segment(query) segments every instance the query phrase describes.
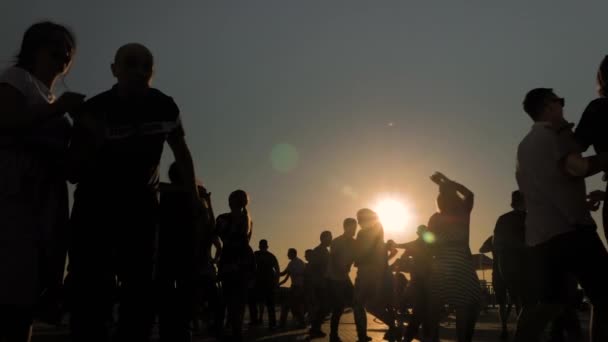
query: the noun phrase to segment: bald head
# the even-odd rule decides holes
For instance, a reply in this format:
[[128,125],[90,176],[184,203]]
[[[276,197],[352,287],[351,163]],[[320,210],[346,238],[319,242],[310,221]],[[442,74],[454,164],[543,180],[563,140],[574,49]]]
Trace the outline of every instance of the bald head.
[[149,87],[153,72],[154,61],[153,56],[149,49],[143,45],[138,43],[130,43],[120,47],[117,51],[112,66],[112,73],[117,78],[119,86],[127,90],[137,90],[144,89]]
[[123,61],[130,56],[135,56],[147,59],[153,63],[153,56],[151,52],[148,48],[143,45],[139,43],[129,43],[120,47],[117,51],[114,58],[114,63],[119,63]]

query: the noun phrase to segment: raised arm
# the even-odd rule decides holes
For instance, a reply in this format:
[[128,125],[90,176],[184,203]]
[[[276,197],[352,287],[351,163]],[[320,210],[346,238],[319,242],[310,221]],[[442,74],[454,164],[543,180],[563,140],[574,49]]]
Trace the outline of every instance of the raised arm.
[[280,286],[286,283],[290,278],[290,274],[287,269],[285,271],[281,272],[280,276],[285,276],[285,278],[281,281],[279,282],[278,286]]
[[493,236],[490,236],[482,245],[479,250],[480,253],[487,253],[492,252],[493,244]]

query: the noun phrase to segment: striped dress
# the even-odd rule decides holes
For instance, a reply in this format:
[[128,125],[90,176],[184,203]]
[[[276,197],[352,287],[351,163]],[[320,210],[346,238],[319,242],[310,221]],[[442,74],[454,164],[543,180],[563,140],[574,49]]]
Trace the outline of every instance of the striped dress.
[[430,218],[428,228],[435,235],[434,258],[431,269],[430,283],[432,296],[443,304],[459,307],[473,305],[479,303],[481,294],[481,287],[472,260],[469,244],[469,232],[470,212],[460,215],[451,215],[436,213]]

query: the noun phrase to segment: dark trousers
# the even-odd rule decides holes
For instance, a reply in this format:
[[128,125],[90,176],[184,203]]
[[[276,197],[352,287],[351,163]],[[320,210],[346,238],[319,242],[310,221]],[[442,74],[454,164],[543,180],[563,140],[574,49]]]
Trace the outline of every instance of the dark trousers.
[[288,298],[286,298],[282,304],[280,319],[280,326],[285,327],[289,311],[291,311],[294,318],[298,324],[304,324],[304,314],[305,288],[297,286],[292,286],[288,292]]
[[413,294],[413,305],[412,314],[409,318],[404,340],[408,342],[413,340],[419,334],[420,324],[423,328],[423,333],[421,337],[431,336],[431,330],[428,309],[430,299],[429,288],[427,282],[416,282],[412,281],[410,284]]
[[72,305],[71,326],[73,341],[107,341],[112,323],[113,306],[116,299],[116,287],[119,283],[118,300],[120,304],[116,337],[118,341],[127,341],[131,342],[148,341],[153,320],[152,289],[153,258],[157,205],[156,198],[149,193],[143,193],[104,197],[97,192],[89,194],[77,191],[72,212],[69,251],[72,286]]
[[329,287],[332,298],[331,297],[332,307],[332,312],[330,324],[331,336],[337,336],[341,317],[346,307],[352,306],[354,295],[354,288],[352,283],[349,278],[342,280],[330,280]]
[[223,302],[225,306],[227,314],[227,318],[232,331],[232,341],[238,341],[242,340],[242,332],[245,310],[247,304],[248,290],[248,279],[245,277],[240,277],[236,275],[229,278],[222,280]]
[[392,280],[390,272],[370,269],[362,271],[360,267],[355,280],[353,311],[359,340],[364,340],[367,335],[367,311],[376,317],[389,327],[389,331],[393,331],[396,327],[394,312],[389,308],[392,298]]
[[17,342],[25,342],[29,341],[30,331],[31,333],[32,315],[31,310],[20,309],[16,307],[7,305],[0,305],[0,341]]
[[276,327],[275,296],[275,286],[271,284],[259,284],[259,280],[250,295],[249,302],[249,308],[251,320],[259,324],[263,320],[264,306],[268,312],[268,319],[269,327]]
[[522,313],[519,318],[515,341],[530,341],[537,340],[549,322],[555,319],[565,312],[568,304],[565,298],[569,298],[568,279],[569,275],[573,275],[585,291],[593,306],[593,312],[591,322],[592,341],[608,341],[608,327],[605,323],[608,319],[608,294],[606,290],[608,286],[608,275],[597,266],[608,264],[608,254],[595,229],[580,227],[575,231],[559,235],[542,244],[533,247],[531,264],[536,275],[533,280],[537,281],[539,305],[525,305]]
[[312,313],[311,326],[311,330],[316,331],[320,331],[322,325],[325,318],[330,310],[329,295],[328,297],[329,284],[327,279],[323,278],[324,279],[318,279],[316,283],[312,284],[312,290],[313,300],[315,304],[314,308],[314,312]]

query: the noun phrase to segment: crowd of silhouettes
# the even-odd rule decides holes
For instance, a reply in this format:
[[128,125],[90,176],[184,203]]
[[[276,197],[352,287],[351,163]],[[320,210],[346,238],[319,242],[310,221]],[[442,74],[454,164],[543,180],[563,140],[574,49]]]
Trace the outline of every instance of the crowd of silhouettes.
[[[149,341],[157,319],[161,341],[191,341],[193,331],[206,329],[208,335],[231,341],[245,340],[247,307],[250,330],[262,325],[267,312],[267,329],[308,329],[309,339],[326,337],[322,326],[329,317],[329,341],[340,342],[340,319],[347,308],[352,308],[358,341],[368,341],[368,312],[388,327],[383,339],[391,341],[439,341],[440,324],[448,311],[454,314],[458,342],[471,342],[482,305],[482,290],[469,244],[474,195],[470,189],[438,172],[429,177],[438,187],[437,212],[416,230],[417,238],[409,242],[386,241],[379,215],[365,207],[343,220],[343,231],[335,239],[329,229],[320,233],[318,246],[305,250],[303,261],[294,247],[288,250],[289,263],[282,270],[266,239],[259,240],[259,251],[251,249],[253,222],[248,210],[249,196],[244,190],[233,191],[228,198],[229,212],[215,217],[209,192],[196,177],[178,107],[171,97],[150,86],[155,66],[152,51],[138,43],[125,44],[117,50],[110,70],[117,81],[110,89],[86,100],[83,94],[68,91],[55,98],[54,84],[68,73],[78,47],[73,32],[61,25],[49,21],[36,23],[26,30],[14,64],[0,74],[0,217],[0,341],[30,341],[34,319],[57,325],[68,312],[71,341]],[[589,104],[575,130],[563,117],[565,101],[548,88],[534,88],[526,96],[522,107],[535,123],[518,148],[516,174],[519,189],[511,194],[511,211],[498,218],[493,234],[479,250],[493,255],[493,292],[499,307],[502,340],[509,337],[508,320],[513,305],[518,316],[515,342],[539,341],[551,322],[550,341],[580,341],[584,335],[577,313],[584,294],[593,307],[590,341],[608,341],[607,277],[600,267],[608,263],[608,256],[591,215],[604,199],[604,191],[586,192],[585,178],[608,170],[608,137],[603,133],[608,121],[608,58],[603,60],[597,74],[600,97]],[[169,168],[169,183],[160,183],[159,166],[165,142],[176,158]],[[67,181],[76,185],[70,212]],[[598,154],[585,157],[581,154],[592,145]],[[608,210],[603,206],[604,230]],[[356,267],[354,284],[350,271]],[[277,304],[281,312],[277,323]]]

